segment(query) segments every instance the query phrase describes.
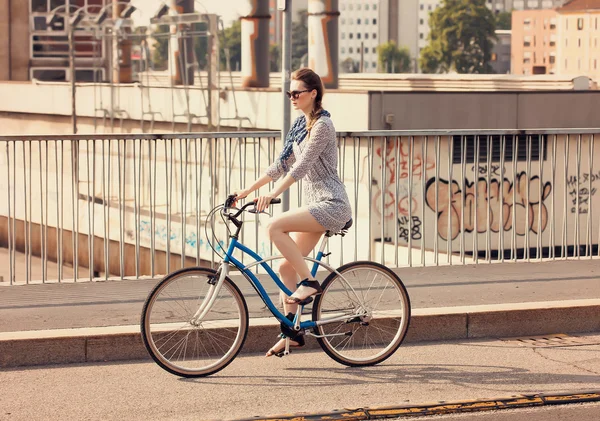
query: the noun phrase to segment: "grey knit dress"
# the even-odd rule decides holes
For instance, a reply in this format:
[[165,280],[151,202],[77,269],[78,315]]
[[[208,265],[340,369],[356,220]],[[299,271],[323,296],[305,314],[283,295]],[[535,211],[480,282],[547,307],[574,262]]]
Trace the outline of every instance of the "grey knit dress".
[[[333,123],[329,117],[322,115],[314,124],[307,138],[300,142],[293,142],[293,152],[284,154],[266,170],[266,174],[276,182],[291,166],[289,173],[296,181],[303,179],[303,192],[310,214],[327,230],[336,232],[342,229],[351,218],[352,214],[348,197],[344,185],[338,175],[338,153],[337,140]],[[299,119],[304,119],[303,115]]]

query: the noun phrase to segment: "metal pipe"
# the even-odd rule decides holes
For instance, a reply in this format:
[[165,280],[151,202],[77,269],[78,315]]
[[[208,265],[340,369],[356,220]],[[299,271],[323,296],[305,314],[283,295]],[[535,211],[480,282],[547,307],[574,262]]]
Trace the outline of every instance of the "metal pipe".
[[[282,42],[282,76],[281,74],[282,84],[281,88],[283,105],[283,117],[281,135],[282,144],[285,144],[285,139],[290,128],[291,108],[290,101],[287,97],[286,92],[290,90],[291,67],[291,61],[292,57],[291,50],[292,45],[291,41],[292,17],[291,2],[285,2],[289,4],[282,12],[283,17]],[[289,210],[290,206],[289,189],[282,193],[282,209],[284,212]]]

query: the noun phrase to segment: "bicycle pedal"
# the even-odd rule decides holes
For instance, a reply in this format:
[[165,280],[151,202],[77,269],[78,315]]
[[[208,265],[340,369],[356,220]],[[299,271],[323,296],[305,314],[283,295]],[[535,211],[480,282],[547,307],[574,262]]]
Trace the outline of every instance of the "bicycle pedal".
[[300,300],[297,304],[301,306],[305,306],[313,302],[314,298],[311,296],[310,296],[305,299],[301,301]]

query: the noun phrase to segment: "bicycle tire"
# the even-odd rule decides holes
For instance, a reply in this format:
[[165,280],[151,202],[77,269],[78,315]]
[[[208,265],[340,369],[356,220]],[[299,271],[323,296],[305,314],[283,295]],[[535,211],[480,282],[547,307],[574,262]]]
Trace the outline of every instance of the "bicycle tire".
[[[199,326],[194,326],[188,321],[202,301],[202,293],[196,298],[197,291],[196,286],[208,285],[205,289],[211,288],[207,281],[214,278],[216,271],[206,268],[195,267],[182,269],[168,275],[157,284],[149,294],[143,306],[141,318],[141,331],[143,342],[151,357],[160,367],[173,374],[189,378],[209,376],[223,369],[233,361],[242,348],[248,332],[248,309],[244,298],[239,289],[229,278],[225,279],[216,301]],[[196,342],[192,350],[192,355],[196,360],[200,360],[200,352],[205,351],[207,355],[201,355],[203,359],[212,360],[211,353],[223,355],[205,366],[193,367],[184,367],[183,363],[192,364],[193,358],[186,359],[188,342],[193,331]],[[191,288],[177,288],[181,296],[185,293],[190,297],[181,297],[183,302],[173,306],[171,302],[177,299],[173,294],[165,295],[161,300],[161,294],[169,291],[170,286],[176,285],[177,280],[188,279],[195,281]],[[233,299],[234,311],[225,312],[225,301],[228,297]],[[175,342],[167,352],[178,346],[170,355],[162,349],[170,338]],[[233,332],[234,336],[230,347],[226,350],[223,345]],[[183,313],[182,320],[173,322],[174,314],[177,310]],[[214,339],[219,334],[212,348],[208,347],[207,341]],[[226,317],[235,316],[236,311],[240,320],[230,319]],[[172,357],[177,353],[179,361],[172,361]],[[165,338],[160,345],[156,344],[160,338]],[[217,318],[213,321],[209,321],[213,317]],[[161,307],[156,307],[159,302]],[[169,331],[171,325],[175,325]]]
[[[411,309],[409,296],[400,278],[390,269],[380,264],[369,261],[357,261],[342,266],[328,276],[323,283],[323,293],[316,297],[312,311],[313,321],[317,322],[324,320],[327,313],[334,317],[343,316],[344,311],[348,313],[348,320],[333,323],[317,325],[313,330],[322,349],[330,357],[341,364],[353,367],[377,365],[389,358],[403,342],[409,327]],[[396,289],[397,294],[391,298],[389,307],[382,310],[364,309],[357,309],[357,307],[370,307],[364,303],[371,302],[365,295],[371,292],[379,294],[377,305],[381,302],[388,286],[372,288],[378,274]],[[385,342],[383,334],[393,332],[393,336],[390,342],[373,355],[364,356],[373,351],[373,346],[379,346],[378,342]],[[363,312],[371,314],[362,318],[354,317],[355,321],[347,322],[353,315]],[[366,291],[363,279],[368,283],[369,275],[374,277]],[[368,337],[371,332],[376,333],[380,338]],[[368,275],[356,275],[357,271],[365,271]],[[352,291],[347,287],[344,277],[352,286]],[[350,325],[351,331],[343,332]],[[364,343],[360,349],[359,339]],[[343,301],[348,297],[348,303]],[[399,308],[393,308],[397,303]],[[396,321],[398,325],[395,329]]]

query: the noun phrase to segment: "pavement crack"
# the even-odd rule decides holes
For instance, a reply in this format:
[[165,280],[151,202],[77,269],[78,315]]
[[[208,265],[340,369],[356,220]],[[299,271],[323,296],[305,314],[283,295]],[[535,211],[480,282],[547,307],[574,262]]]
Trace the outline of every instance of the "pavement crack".
[[597,372],[577,365],[577,364],[551,358],[545,355],[544,355],[540,352],[541,348],[534,348],[536,347],[532,348],[533,352],[537,355],[548,361],[560,363],[571,367],[579,369],[588,373],[596,375],[600,375],[600,372]]

